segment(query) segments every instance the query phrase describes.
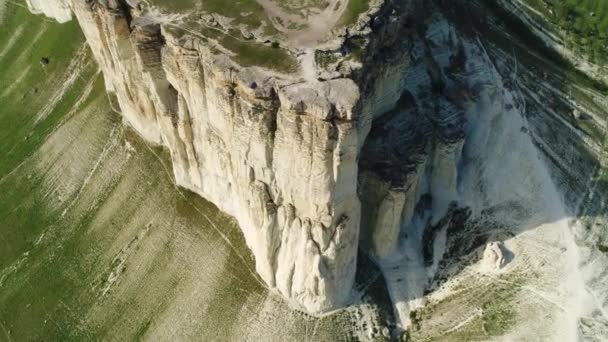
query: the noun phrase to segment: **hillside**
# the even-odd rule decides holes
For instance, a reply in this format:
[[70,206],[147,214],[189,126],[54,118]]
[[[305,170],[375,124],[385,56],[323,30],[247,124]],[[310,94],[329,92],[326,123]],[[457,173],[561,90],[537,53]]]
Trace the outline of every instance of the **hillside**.
[[238,0],[228,7],[225,1],[0,0],[0,213],[0,340],[21,340],[416,341],[605,341],[608,333],[608,91],[603,35],[608,8],[598,1],[445,0]]

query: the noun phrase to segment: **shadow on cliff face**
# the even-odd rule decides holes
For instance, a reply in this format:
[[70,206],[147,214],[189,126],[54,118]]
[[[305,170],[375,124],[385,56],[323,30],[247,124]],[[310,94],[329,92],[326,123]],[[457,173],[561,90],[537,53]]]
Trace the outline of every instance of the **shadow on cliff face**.
[[[420,286],[429,299],[445,290],[443,285],[451,279],[466,277],[486,255],[482,249],[492,241],[505,242],[503,262],[513,260],[514,266],[502,273],[503,265],[495,265],[502,282],[515,282],[518,290],[530,284],[556,298],[564,304],[578,306],[586,294],[577,292],[574,298],[566,298],[560,291],[569,291],[578,286],[570,283],[584,282],[596,300],[592,307],[582,307],[564,314],[582,334],[599,334],[588,327],[591,323],[600,325],[608,318],[591,312],[606,307],[607,294],[600,288],[607,275],[607,258],[603,251],[608,237],[605,231],[607,181],[605,169],[606,109],[602,107],[606,87],[584,76],[526,29],[523,23],[491,1],[463,2],[436,1],[447,21],[431,15],[410,56],[413,62],[402,97],[395,109],[375,121],[360,156],[359,190],[362,203],[362,246],[382,268],[398,319],[406,326],[455,332],[458,322],[447,326],[433,325],[429,310],[423,309],[424,317],[432,323],[423,323],[414,310],[424,306]],[[445,201],[436,185],[450,185],[435,178],[452,174],[449,170],[433,171],[452,166],[457,176],[458,201],[452,201],[448,208],[437,210],[436,201]],[[501,324],[487,330],[489,318],[483,314],[470,316],[473,321],[481,319],[482,334],[497,336],[508,332],[514,323],[515,308],[508,312],[501,311]],[[496,310],[496,298],[480,296],[479,302],[467,304]],[[530,279],[513,281],[509,276],[525,277],[541,273],[551,279],[542,284]],[[454,164],[452,153],[460,139],[464,145]],[[522,239],[530,239],[539,246],[525,247]],[[426,336],[430,333],[418,329],[415,335]],[[449,200],[453,189],[443,188]],[[517,295],[509,289],[509,301]],[[439,308],[442,300],[429,306]],[[442,82],[436,82],[437,74],[441,74]],[[541,262],[527,260],[537,257]]]

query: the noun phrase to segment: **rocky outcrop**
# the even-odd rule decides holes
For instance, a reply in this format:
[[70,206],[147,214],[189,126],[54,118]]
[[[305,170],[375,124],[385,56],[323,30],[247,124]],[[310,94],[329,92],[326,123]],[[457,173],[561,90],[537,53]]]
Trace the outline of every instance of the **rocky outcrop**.
[[59,22],[62,23],[72,20],[72,13],[67,2],[63,0],[55,0],[51,1],[45,0],[25,0],[30,10],[31,11],[36,14],[42,14],[47,16],[53,18]]
[[491,242],[486,245],[482,258],[481,263],[485,269],[494,271],[502,269],[508,262],[504,252],[505,248],[503,242]]
[[[360,168],[361,197],[364,202],[364,216],[372,219],[363,226],[370,229],[371,253],[382,259],[389,257],[397,244],[399,231],[406,231],[408,225],[412,224],[416,207],[423,211],[429,211],[432,226],[446,215],[451,203],[458,200],[456,188],[459,164],[465,137],[465,106],[470,99],[468,95],[474,84],[469,84],[463,66],[462,38],[436,16],[430,19],[432,25],[412,37],[413,45],[409,52],[410,66],[402,82],[401,97],[393,109],[374,121],[372,129],[361,154]],[[430,201],[421,200],[425,195]]]

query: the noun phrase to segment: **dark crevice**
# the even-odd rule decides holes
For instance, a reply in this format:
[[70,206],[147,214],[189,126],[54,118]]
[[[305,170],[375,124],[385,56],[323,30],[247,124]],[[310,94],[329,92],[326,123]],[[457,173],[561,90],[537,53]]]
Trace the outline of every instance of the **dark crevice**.
[[129,27],[131,27],[131,23],[133,22],[133,17],[131,13],[131,11],[132,7],[130,6],[126,0],[117,0],[117,10],[124,15],[125,18]]

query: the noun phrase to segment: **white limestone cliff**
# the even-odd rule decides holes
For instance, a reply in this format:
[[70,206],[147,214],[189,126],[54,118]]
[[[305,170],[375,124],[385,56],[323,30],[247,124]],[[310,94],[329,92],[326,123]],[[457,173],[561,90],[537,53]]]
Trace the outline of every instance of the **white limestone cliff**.
[[[357,126],[355,116],[366,115],[357,109],[360,99],[360,88],[352,79],[342,78],[321,82],[296,82],[289,76],[281,76],[256,67],[242,68],[220,54],[215,56],[207,44],[196,38],[176,34],[153,18],[135,10],[125,14],[124,3],[113,1],[100,2],[68,1],[71,10],[77,19],[104,75],[107,89],[116,98],[126,122],[149,141],[166,146],[170,150],[176,182],[209,200],[237,219],[256,261],[256,270],[269,287],[274,288],[309,312],[322,312],[340,307],[348,301],[354,280],[359,237],[360,203],[357,194],[357,156],[367,131]],[[45,14],[63,21],[70,17],[63,0],[41,2],[29,1],[32,11]]]
[[[360,34],[372,35],[367,41],[367,62],[350,75],[321,81],[280,74],[256,67],[243,68],[222,54],[215,53],[204,40],[173,29],[157,16],[120,1],[89,2],[66,1],[80,25],[104,75],[107,89],[116,99],[126,122],[149,141],[166,146],[170,150],[177,184],[197,193],[237,219],[256,261],[256,270],[268,286],[275,289],[309,312],[320,313],[347,304],[354,279],[360,234],[365,248],[381,262],[397,252],[399,238],[414,217],[414,212],[424,194],[430,194],[433,225],[445,216],[451,203],[456,201],[457,167],[462,149],[462,111],[443,97],[437,104],[442,110],[422,102],[414,112],[398,116],[408,121],[402,125],[407,132],[394,131],[396,141],[369,138],[372,126],[400,111],[413,93],[420,100],[433,95],[419,89],[444,82],[438,64],[449,65],[447,59],[431,63],[433,52],[420,46],[411,48],[412,40],[404,39],[400,32],[410,32],[403,16],[392,7],[386,6],[378,17],[375,32],[363,27]],[[56,17],[66,9],[65,0],[54,0],[43,4],[30,3],[32,10]],[[378,170],[373,156],[383,156],[394,147],[407,149]],[[416,1],[399,1],[390,6],[414,6]],[[428,116],[436,116],[437,124],[427,120]],[[359,196],[365,200],[363,214]],[[364,173],[359,172],[360,163],[364,164]]]

